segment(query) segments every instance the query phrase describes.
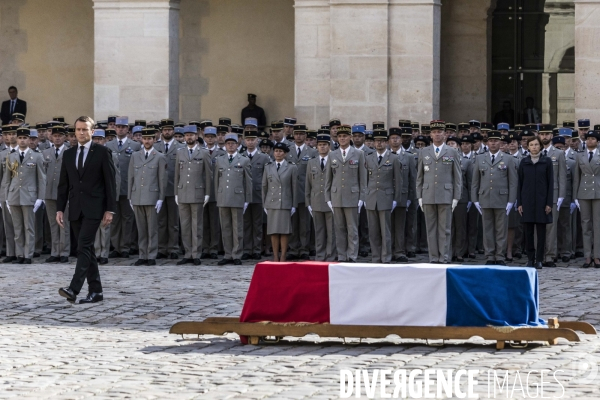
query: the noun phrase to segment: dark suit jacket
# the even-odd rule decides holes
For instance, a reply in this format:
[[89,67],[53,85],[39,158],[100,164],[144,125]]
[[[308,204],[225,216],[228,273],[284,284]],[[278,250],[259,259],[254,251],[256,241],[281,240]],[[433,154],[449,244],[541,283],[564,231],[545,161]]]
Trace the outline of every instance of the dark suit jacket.
[[77,145],[64,151],[57,196],[57,211],[65,211],[68,200],[69,204],[69,221],[79,220],[81,213],[85,218],[94,219],[102,219],[106,211],[116,212],[115,168],[110,149],[92,142],[81,176],[77,170],[76,163]]
[[[7,125],[10,121],[11,116],[10,109],[10,101],[12,100],[7,100],[2,103],[0,114],[0,117],[2,121],[2,125]],[[13,113],[21,113],[26,116],[27,112],[27,102],[18,98],[14,108]]]

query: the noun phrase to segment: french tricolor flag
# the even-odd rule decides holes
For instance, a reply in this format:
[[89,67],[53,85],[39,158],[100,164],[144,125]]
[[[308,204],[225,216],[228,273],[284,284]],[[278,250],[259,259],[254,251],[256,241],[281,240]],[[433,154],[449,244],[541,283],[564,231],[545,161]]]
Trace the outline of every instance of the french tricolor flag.
[[256,266],[240,318],[240,322],[303,322],[351,325],[424,326],[541,326],[546,324],[539,317],[538,279],[536,269],[515,267],[417,264],[412,265],[394,264],[324,263],[316,262],[284,263],[262,262]]

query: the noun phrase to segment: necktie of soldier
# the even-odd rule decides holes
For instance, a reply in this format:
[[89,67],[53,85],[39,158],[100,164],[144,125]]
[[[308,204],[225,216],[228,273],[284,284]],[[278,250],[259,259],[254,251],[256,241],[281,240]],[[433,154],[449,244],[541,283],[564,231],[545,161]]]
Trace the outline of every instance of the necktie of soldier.
[[165,155],[168,151],[169,145],[165,143]]
[[378,160],[378,164],[380,164],[382,160],[382,155],[379,155]]
[[280,168],[280,164],[278,161],[277,166],[277,170],[278,172]]
[[12,153],[16,152],[16,149],[12,149],[10,153]]
[[590,164],[593,157],[593,151],[590,151],[589,154],[588,162],[590,162]]
[[145,154],[145,158],[147,161],[148,157],[148,153],[146,150]]
[[321,170],[324,171],[325,166],[324,159],[325,158],[321,158],[321,164],[320,162],[321,168]]
[[543,153],[544,156],[547,156],[547,150],[545,149]]
[[190,161],[192,158],[193,149],[189,149],[189,155]]
[[253,156],[254,155],[250,154],[248,156],[251,161],[253,157]]
[[83,168],[84,154],[85,146],[80,146],[80,150],[78,158],[78,169],[79,173],[81,173]]
[[301,150],[301,149],[299,146],[297,149],[297,157],[300,158]]
[[209,150],[209,154],[212,155],[213,151],[214,150]]
[[119,140],[119,142],[118,147],[120,151],[122,147],[122,140]]
[[436,152],[436,158],[440,157],[439,156],[440,149],[436,147],[435,154]]
[[345,150],[342,151],[343,159],[345,162],[346,154]]
[[233,155],[230,155],[229,158],[229,163],[231,163],[233,159]]
[[55,158],[58,159],[59,154],[59,150],[57,147],[55,150]]
[[495,155],[493,155],[491,156],[492,164],[494,164],[495,159]]
[[20,157],[20,162],[22,163],[24,159],[24,152],[21,152]]

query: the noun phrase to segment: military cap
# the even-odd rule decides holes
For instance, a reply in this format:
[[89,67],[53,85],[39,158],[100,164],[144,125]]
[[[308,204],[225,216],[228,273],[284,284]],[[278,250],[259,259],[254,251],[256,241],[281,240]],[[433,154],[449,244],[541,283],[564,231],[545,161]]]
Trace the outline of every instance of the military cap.
[[116,136],[116,130],[112,129],[106,129],[105,132],[106,137],[112,136]]
[[66,130],[67,130],[67,134],[75,134],[75,128],[73,127],[67,127]]
[[131,123],[128,123],[128,127],[131,129],[135,126],[133,122],[129,122]]
[[54,126],[64,126],[64,124],[58,121],[50,120],[52,121],[47,122],[47,127],[50,128]]
[[307,138],[308,138],[312,139],[317,137],[317,134],[318,136],[317,130],[307,130]]
[[481,123],[477,120],[470,120],[469,122],[469,126],[471,127],[475,127],[479,128],[481,127]]
[[487,122],[483,122],[482,124],[481,122],[481,130],[484,131],[490,131],[494,129],[494,125],[491,123]]
[[259,138],[263,139],[267,139],[269,138],[269,134],[267,132],[263,131],[262,130],[259,134]]
[[13,113],[11,117],[11,120],[19,120],[23,122],[25,121],[25,115],[21,113]]
[[258,123],[256,118],[248,117],[250,118],[246,118],[244,122],[244,126],[251,126],[258,127]]
[[[328,133],[326,134],[322,133],[318,132],[320,133],[317,136],[317,143],[322,142],[330,143],[331,142],[331,138],[329,134]],[[329,132],[328,130],[327,132]]]
[[135,124],[135,126],[139,126],[146,127],[147,125],[147,124],[146,120],[143,120],[139,119],[141,120],[135,120],[134,126]]
[[530,137],[535,136],[535,134],[532,130],[528,129],[524,129],[521,133],[521,137]]
[[421,135],[420,135],[415,138],[415,143],[419,142],[423,142],[427,147],[429,144],[429,138],[425,136]]
[[499,131],[495,130],[490,130],[488,134],[488,140],[491,139],[495,139],[502,140],[502,135]]
[[204,135],[216,135],[217,133],[217,128],[212,126],[208,126],[204,128]]
[[204,120],[200,121],[199,125],[196,125],[201,129],[205,129],[206,127],[213,126],[212,121],[210,120]]
[[113,115],[109,115],[107,119],[107,123],[116,123],[116,120],[117,116]]
[[158,129],[156,130],[160,129],[160,123],[155,121],[150,121],[152,122],[148,122],[146,127],[151,128]]
[[424,132],[430,132],[431,130],[431,128],[429,124],[422,124],[421,127],[421,131]]
[[462,122],[464,123],[460,123],[458,124],[458,128],[459,132],[461,130],[469,130],[470,126],[469,123],[466,123]]
[[402,135],[402,131],[401,128],[397,127],[390,127],[388,133],[388,137],[392,137],[390,136],[395,135],[401,136]]
[[373,139],[375,140],[379,139],[380,140],[385,140],[387,141],[389,137],[388,132],[384,129],[376,129],[374,130],[373,131]]
[[45,123],[37,123],[35,126],[35,128],[39,130],[43,130],[47,129],[47,124]]
[[252,93],[248,93],[248,98],[252,98],[256,99],[257,97],[257,95]]
[[497,125],[497,129],[500,130],[508,130],[510,129],[510,125],[507,123],[500,123]]
[[432,130],[435,129],[445,129],[445,122],[442,120],[434,120],[430,122],[430,127]]
[[348,125],[340,125],[337,131],[338,135],[341,134],[346,134],[350,135],[351,133],[351,127]]
[[238,125],[232,125],[231,128],[231,132],[240,135],[244,133],[244,128]]
[[456,132],[457,130],[457,125],[454,123],[446,123],[445,125],[445,129],[447,130]]
[[54,116],[52,119],[56,121],[62,122],[63,123],[65,122],[65,118],[62,116]]
[[147,128],[143,128],[141,132],[143,138],[144,137],[155,137],[155,136],[158,131],[154,128],[149,128],[145,127]]
[[562,136],[558,135],[558,136],[553,137],[552,142],[553,144],[557,144],[559,143],[564,144],[566,143],[565,138],[566,137]]
[[53,134],[60,134],[65,135],[66,133],[66,131],[64,127],[60,126],[53,126],[51,132]]
[[410,127],[402,127],[400,128],[401,136],[412,136],[412,128]]
[[102,129],[95,129],[93,132],[92,137],[100,137],[104,138],[105,136],[105,131]]
[[216,128],[218,133],[225,132],[229,132],[229,127],[226,125],[218,125]]
[[516,132],[517,131],[523,131],[521,130],[525,129],[525,125],[523,124],[515,124],[514,128]]
[[322,135],[327,134],[325,135],[330,135],[330,130],[327,128],[322,128],[318,130],[318,135]]
[[549,124],[541,124],[539,127],[539,133],[552,133],[552,129],[553,129],[551,125]]
[[473,144],[475,141],[472,135],[466,135],[461,138],[461,139],[463,143],[469,143]]
[[373,135],[373,130],[366,130],[365,133],[365,140],[374,140]]
[[117,117],[116,120],[115,124],[124,126],[128,125],[128,117],[126,116],[122,116],[124,117]]
[[563,127],[572,128],[576,127],[575,126],[575,123],[576,122],[568,120],[570,121],[563,121]]
[[4,133],[12,132],[16,132],[16,131],[18,127],[17,125],[13,125],[9,124],[10,125],[4,125],[2,128]]
[[483,140],[483,136],[482,134],[478,132],[474,132],[471,136],[473,138],[474,142],[477,141],[481,141]]
[[322,124],[321,127],[321,129],[325,129],[329,130],[330,126],[329,128],[329,124]]
[[106,129],[108,125],[107,120],[100,120],[102,121],[97,121],[96,126],[99,129]]
[[284,120],[284,125],[289,126],[294,126],[296,124],[297,120],[296,118],[290,117],[285,117]]
[[[187,125],[185,123],[181,122],[174,124],[174,128],[183,128]],[[195,125],[194,123],[193,125]]]
[[17,136],[30,136],[30,129],[28,128],[23,127],[19,127],[17,130]]
[[273,144],[271,140],[264,138],[266,139],[262,139],[260,143],[260,146],[268,146],[272,148],[273,146]]
[[304,132],[304,134],[307,130],[306,124],[297,124],[293,125],[293,131],[294,133],[298,132],[300,133]]
[[501,132],[501,138],[500,140],[508,144],[509,143],[511,142],[510,135],[506,134],[502,134]]
[[552,129],[552,133],[554,137],[555,136],[559,135],[559,128],[555,127]]
[[600,125],[594,125],[593,130],[600,130]]
[[197,134],[198,131],[196,130],[198,129],[196,125],[187,125],[183,127],[183,133],[192,133]]
[[589,128],[590,126],[590,120],[588,119],[579,119],[578,122],[578,128]]
[[160,122],[160,127],[163,128],[174,128],[174,120],[169,118],[165,119],[162,119]]
[[278,150],[276,149],[282,150],[286,153],[288,153],[290,150],[287,144],[286,144],[282,142],[277,142],[279,143],[275,143],[273,147],[273,150]]
[[218,124],[221,125],[231,126],[231,119],[227,117],[220,117],[219,120]]
[[400,128],[407,127],[408,127],[412,129],[411,125],[411,121],[409,120],[399,120],[398,125]]
[[446,139],[446,143],[453,141],[460,146],[462,142],[461,139],[455,136],[451,136]]
[[526,124],[525,129],[526,129],[538,132],[537,131],[539,130],[539,124],[531,123],[530,124]]
[[419,122],[411,122],[411,127],[413,130],[416,129],[420,129],[420,125]]
[[230,141],[235,141],[237,143],[239,142],[237,134],[233,133],[229,133],[225,135],[225,142]]
[[271,130],[273,130],[277,131],[282,130],[284,125],[282,121],[275,121],[271,122]]
[[381,121],[376,121],[372,123],[372,128],[373,130],[380,129],[385,129],[385,122]]
[[595,139],[600,140],[600,132],[592,130],[585,134],[585,137],[586,139],[590,137],[597,138]]
[[574,130],[573,128],[571,138],[574,139],[579,139],[580,141],[580,137],[578,132],[575,128]]
[[30,137],[33,138],[38,138],[38,131],[35,129],[29,128],[30,130]]
[[339,126],[341,125],[341,121],[339,119],[335,118],[331,119],[330,119],[329,123],[329,127],[330,129],[335,126]]
[[508,139],[509,139],[508,143],[512,142],[514,140],[519,141],[517,142],[521,141],[521,136],[514,132],[510,133],[509,132]]
[[182,127],[175,127],[174,130],[174,135],[182,135],[186,132],[184,132],[184,128]]
[[132,134],[138,133],[139,132],[143,132],[141,131],[145,128],[143,126],[137,125],[138,126],[134,126],[132,130]]
[[258,136],[258,131],[256,130],[248,130],[250,131],[245,131],[244,136],[246,138],[257,138]]
[[366,129],[366,127],[362,125],[356,125],[356,124],[352,126],[351,130],[352,134],[356,133],[363,134]]

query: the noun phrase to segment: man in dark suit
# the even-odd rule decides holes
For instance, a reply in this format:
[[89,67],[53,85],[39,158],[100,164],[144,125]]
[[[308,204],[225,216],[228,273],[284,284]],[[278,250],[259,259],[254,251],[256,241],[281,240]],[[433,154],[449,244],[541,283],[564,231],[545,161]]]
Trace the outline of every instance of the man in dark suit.
[[57,209],[56,218],[59,225],[64,228],[63,215],[68,203],[69,209],[69,220],[74,232],[78,239],[76,269],[69,287],[59,288],[59,294],[64,297],[70,302],[74,303],[87,277],[89,288],[88,296],[78,303],[94,303],[103,300],[102,289],[96,256],[94,250],[94,239],[101,222],[104,227],[111,223],[116,209],[115,174],[115,167],[110,150],[105,147],[91,141],[94,122],[90,117],[79,117],[75,123],[75,134],[77,138],[77,144],[64,152],[57,195]]
[[27,112],[27,103],[23,100],[17,98],[18,94],[18,90],[15,86],[11,86],[8,90],[10,100],[7,100],[2,103],[0,114],[0,117],[2,121],[2,125],[6,125],[10,123],[11,119],[13,113],[20,113],[26,116]]

